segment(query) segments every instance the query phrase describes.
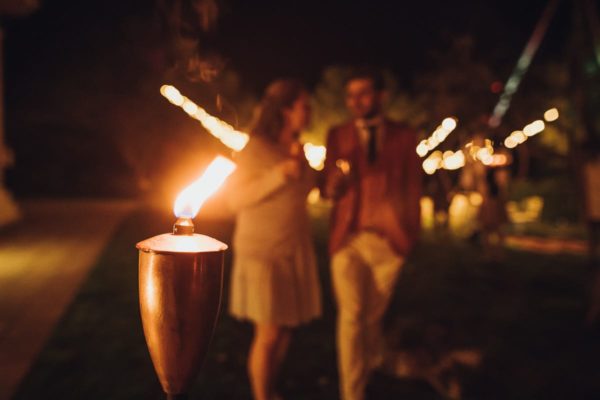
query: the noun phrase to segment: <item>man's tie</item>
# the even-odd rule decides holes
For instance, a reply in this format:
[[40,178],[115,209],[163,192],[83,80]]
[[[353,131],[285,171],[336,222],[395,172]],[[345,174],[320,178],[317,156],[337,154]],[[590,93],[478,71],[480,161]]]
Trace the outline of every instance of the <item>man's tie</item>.
[[367,155],[369,164],[373,164],[376,160],[377,156],[377,125],[371,125],[367,127],[369,135],[368,140]]

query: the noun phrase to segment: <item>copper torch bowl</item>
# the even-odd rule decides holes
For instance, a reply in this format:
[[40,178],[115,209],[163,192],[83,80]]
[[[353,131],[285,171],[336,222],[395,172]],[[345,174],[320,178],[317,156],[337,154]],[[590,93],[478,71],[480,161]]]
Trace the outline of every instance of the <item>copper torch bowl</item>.
[[153,364],[163,389],[170,398],[179,398],[187,393],[206,355],[214,330],[220,309],[223,283],[223,273],[224,251],[194,253],[170,252],[158,252],[140,248],[139,257],[139,293],[141,315],[144,333]]

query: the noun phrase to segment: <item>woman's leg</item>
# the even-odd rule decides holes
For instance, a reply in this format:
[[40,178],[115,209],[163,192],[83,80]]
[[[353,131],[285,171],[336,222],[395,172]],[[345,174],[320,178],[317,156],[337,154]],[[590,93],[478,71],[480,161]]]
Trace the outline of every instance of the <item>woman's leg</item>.
[[289,329],[276,325],[256,324],[254,337],[251,345],[248,363],[248,371],[251,383],[253,395],[255,400],[272,400],[274,395],[274,387],[278,371],[281,363],[286,352],[290,334]]
[[275,356],[275,360],[274,367],[275,365],[274,383],[277,381],[279,372],[287,354],[287,353],[291,339],[291,329],[281,327],[281,332],[280,339],[278,342]]

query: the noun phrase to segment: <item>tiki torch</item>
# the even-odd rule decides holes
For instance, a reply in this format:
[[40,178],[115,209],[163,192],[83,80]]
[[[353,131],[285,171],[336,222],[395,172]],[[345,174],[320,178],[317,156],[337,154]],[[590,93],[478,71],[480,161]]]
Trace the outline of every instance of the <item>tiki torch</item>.
[[156,372],[168,399],[186,399],[189,389],[203,362],[211,340],[219,313],[222,293],[224,252],[227,245],[211,237],[195,233],[193,221],[203,202],[218,189],[235,168],[235,163],[223,157],[217,157],[198,180],[184,190],[177,198],[174,209],[177,219],[173,228],[173,232],[156,236],[138,243],[139,255],[139,295],[142,323],[147,345]]

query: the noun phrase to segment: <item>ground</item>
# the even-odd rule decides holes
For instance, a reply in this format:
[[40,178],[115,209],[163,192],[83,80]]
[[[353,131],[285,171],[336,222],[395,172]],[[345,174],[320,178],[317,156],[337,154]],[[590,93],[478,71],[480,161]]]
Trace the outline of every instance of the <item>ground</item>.
[[[504,399],[509,398],[590,398],[600,396],[600,373],[595,361],[600,352],[598,330],[584,326],[585,294],[590,275],[583,257],[572,255],[546,255],[508,250],[502,263],[485,262],[476,246],[443,238],[424,238],[409,260],[399,281],[385,324],[390,352],[404,351],[427,360],[436,360],[454,349],[463,348],[475,349],[483,356],[478,368],[458,367],[449,372],[460,384],[464,398]],[[70,306],[66,309],[13,399],[56,398],[73,399],[163,399],[144,341],[138,307],[136,242],[170,229],[173,219],[169,214],[140,207],[125,219],[115,232]],[[314,227],[324,298],[324,318],[296,331],[280,384],[285,399],[333,399],[337,397],[334,339],[334,308],[330,291],[324,218],[316,218]],[[251,333],[250,325],[235,321],[227,315],[225,302],[210,352],[192,391],[192,398],[213,399],[248,399],[250,393],[244,364]],[[442,397],[423,379],[400,379],[377,372],[369,385],[370,399],[434,399]],[[233,224],[228,222],[201,220],[197,223],[199,230],[229,243]]]

